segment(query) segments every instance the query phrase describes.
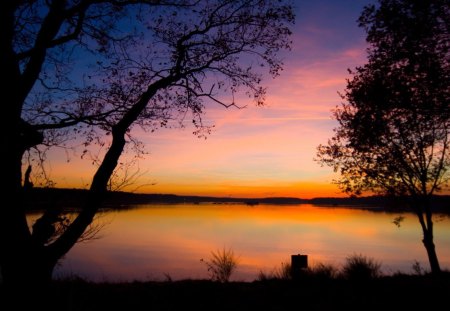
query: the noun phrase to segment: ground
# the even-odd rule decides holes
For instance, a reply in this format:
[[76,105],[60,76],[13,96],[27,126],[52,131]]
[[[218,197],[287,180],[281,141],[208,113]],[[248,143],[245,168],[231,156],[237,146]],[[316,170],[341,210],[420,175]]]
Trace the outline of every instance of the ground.
[[[40,303],[45,310],[84,310],[128,310],[197,310],[355,310],[424,310],[441,309],[447,302],[450,291],[450,274],[446,273],[443,277],[435,278],[430,276],[400,275],[368,280],[355,280],[308,278],[296,280],[265,280],[250,282],[238,282],[220,283],[207,280],[193,280],[153,282],[107,283],[92,283],[81,280],[54,281],[35,301],[37,307]],[[5,295],[5,289],[0,287],[2,296]]]

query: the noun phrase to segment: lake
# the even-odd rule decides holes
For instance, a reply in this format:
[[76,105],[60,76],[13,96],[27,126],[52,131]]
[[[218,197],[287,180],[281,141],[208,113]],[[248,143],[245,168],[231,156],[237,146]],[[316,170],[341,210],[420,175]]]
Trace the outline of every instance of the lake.
[[[403,213],[404,220],[399,228],[392,222],[400,213],[377,212],[347,207],[323,207],[306,204],[294,205],[281,205],[205,204],[181,204],[137,205],[129,209],[108,211],[99,215],[97,222],[102,228],[94,239],[78,243],[66,256],[54,271],[54,277],[78,276],[93,281],[134,281],[197,279],[208,278],[207,266],[200,259],[210,260],[211,253],[225,248],[233,251],[238,260],[238,267],[230,280],[239,281],[254,281],[261,271],[268,274],[278,269],[285,263],[290,263],[291,255],[298,254],[308,255],[308,265],[313,266],[319,263],[330,264],[340,268],[348,255],[357,254],[369,257],[381,263],[383,273],[390,274],[398,272],[413,273],[412,265],[417,261],[424,269],[429,270],[427,256],[421,240],[422,234],[418,220],[413,214]],[[435,215],[435,243],[442,269],[450,269],[450,216]],[[30,215],[30,224],[37,215]]]

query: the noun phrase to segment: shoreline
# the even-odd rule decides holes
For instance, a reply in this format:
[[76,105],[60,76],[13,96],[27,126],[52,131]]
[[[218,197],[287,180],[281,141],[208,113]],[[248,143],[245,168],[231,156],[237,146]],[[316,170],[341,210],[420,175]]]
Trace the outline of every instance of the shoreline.
[[[42,292],[41,304],[47,310],[96,310],[231,310],[339,310],[423,310],[442,309],[442,301],[447,297],[450,290],[450,274],[446,273],[440,278],[434,278],[429,275],[402,275],[365,280],[330,279],[318,276],[295,280],[274,279],[249,282],[231,282],[221,283],[208,280],[157,281],[117,283],[93,283],[78,279],[54,281],[45,289],[40,289],[38,295]],[[0,296],[6,295],[0,284]]]
[[[310,204],[323,207],[335,208],[339,207],[369,209],[374,211],[397,212],[405,212],[410,211],[402,198],[382,196],[348,197],[323,197],[308,199],[289,197],[242,198],[202,196],[188,196],[172,194],[148,194],[124,192],[108,192],[104,202],[104,208],[127,209],[132,205],[149,204],[243,204],[250,206],[256,206],[260,204],[281,205],[297,205]],[[33,210],[46,209],[50,206],[63,206],[66,208],[80,208],[87,197],[88,190],[82,189],[58,188],[32,188],[25,195],[25,203],[28,210]],[[435,195],[432,201],[434,212],[439,213],[450,214],[450,195]]]

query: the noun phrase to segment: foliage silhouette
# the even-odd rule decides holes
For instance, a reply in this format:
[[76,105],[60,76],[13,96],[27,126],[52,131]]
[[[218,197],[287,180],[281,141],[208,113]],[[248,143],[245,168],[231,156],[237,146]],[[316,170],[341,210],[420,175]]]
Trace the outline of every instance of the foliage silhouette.
[[260,281],[265,281],[273,279],[287,280],[292,279],[292,274],[291,263],[282,262],[279,267],[275,267],[272,271],[268,272],[260,271],[257,278]]
[[238,259],[235,255],[232,249],[222,248],[224,249],[211,252],[211,258],[206,260],[203,259],[199,260],[205,264],[212,280],[222,282],[228,282],[231,276],[237,268],[238,263]]
[[[182,0],[138,1],[55,0],[51,1],[3,1],[0,5],[0,18],[2,22],[0,63],[7,79],[1,86],[4,94],[11,94],[8,104],[4,106],[5,122],[0,122],[3,147],[0,160],[4,165],[5,186],[1,188],[2,199],[12,205],[0,208],[0,263],[3,282],[19,288],[24,284],[29,284],[31,288],[41,288],[30,284],[39,284],[50,280],[54,266],[77,242],[92,222],[107,192],[109,182],[120,162],[123,150],[135,149],[138,156],[142,155],[142,144],[131,135],[136,125],[150,132],[171,122],[181,122],[189,118],[196,127],[195,134],[202,135],[208,132],[208,127],[203,125],[201,117],[207,104],[218,104],[228,107],[237,106],[233,96],[243,91],[259,106],[265,102],[265,89],[262,85],[264,72],[276,77],[283,67],[277,53],[290,47],[290,26],[294,19],[291,7],[283,2],[260,0],[214,1]],[[78,145],[82,141],[82,156],[96,155],[93,160],[98,166],[91,182],[85,204],[76,218],[63,225],[57,236],[30,230],[26,218],[23,198],[27,195],[22,183],[22,161],[37,157],[45,160],[44,149],[54,146],[69,148],[71,144]],[[96,153],[89,151],[96,146],[100,151]]]
[[359,281],[363,281],[372,279],[377,278],[381,276],[381,264],[377,262],[373,259],[367,257],[360,254],[354,254],[347,257],[344,265],[341,272],[344,278],[351,280]]
[[423,234],[423,240],[432,272],[439,273],[440,267],[433,239],[433,213],[430,201],[435,193],[448,186],[450,162],[449,132],[450,128],[449,90],[450,80],[450,33],[450,3],[446,1],[380,0],[378,6],[372,5],[366,7],[360,16],[359,23],[366,31],[369,45],[367,64],[349,72],[352,76],[342,97],[346,101],[334,111],[334,117],[339,124],[328,144],[318,146],[317,160],[322,164],[330,166],[341,175],[335,182],[348,194],[358,195],[367,191],[406,198],[410,208],[417,215]]

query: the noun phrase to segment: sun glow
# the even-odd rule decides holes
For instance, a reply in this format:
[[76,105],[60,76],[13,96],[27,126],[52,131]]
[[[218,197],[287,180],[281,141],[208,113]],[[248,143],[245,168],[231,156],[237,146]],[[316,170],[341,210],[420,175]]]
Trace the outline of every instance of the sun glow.
[[[355,21],[365,3],[353,4],[351,8],[333,7],[323,7],[319,10],[310,4],[304,3],[296,8],[298,15],[293,35],[293,50],[283,54],[284,69],[277,78],[264,77],[263,83],[267,88],[267,106],[255,107],[247,97],[235,97],[243,109],[232,108],[226,109],[218,105],[207,106],[202,120],[207,125],[215,125],[205,140],[192,135],[194,129],[187,118],[185,128],[160,129],[151,134],[134,127],[132,134],[143,143],[147,153],[133,169],[139,177],[129,187],[120,190],[150,193],[170,193],[179,194],[243,197],[289,196],[307,198],[322,196],[344,196],[332,182],[335,177],[329,167],[321,167],[314,161],[317,145],[326,143],[333,134],[333,129],[337,124],[331,118],[331,110],[342,101],[337,92],[344,90],[348,74],[347,69],[365,63],[365,44],[363,31],[357,27]],[[57,150],[48,156],[48,174],[58,187],[71,188],[85,188],[89,186],[96,167],[90,159],[80,160],[80,151],[66,153]],[[131,161],[133,154],[123,154],[121,162]]]
[[[312,267],[317,263],[330,264],[338,269],[348,255],[358,252],[382,262],[386,273],[392,273],[398,270],[409,271],[414,258],[426,264],[426,253],[420,243],[421,237],[416,217],[412,214],[404,214],[405,219],[400,230],[392,222],[394,214],[340,207],[321,207],[310,205],[270,205],[262,204],[251,206],[240,204],[218,204],[202,203],[197,205],[185,204],[144,205],[121,211],[111,211],[99,220],[108,223],[102,229],[100,239],[75,245],[57,272],[63,274],[69,272],[95,279],[109,280],[160,279],[168,274],[175,279],[184,278],[207,278],[207,271],[200,261],[201,257],[207,259],[211,252],[223,248],[232,249],[238,260],[238,268],[234,280],[254,280],[260,271],[270,273],[280,268],[282,263],[290,263],[290,255],[300,253],[309,255],[308,263]],[[443,268],[450,265],[449,249],[444,246],[449,244],[449,222],[446,218],[436,224],[436,244],[440,252]]]

